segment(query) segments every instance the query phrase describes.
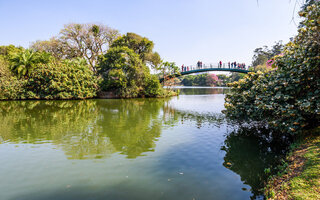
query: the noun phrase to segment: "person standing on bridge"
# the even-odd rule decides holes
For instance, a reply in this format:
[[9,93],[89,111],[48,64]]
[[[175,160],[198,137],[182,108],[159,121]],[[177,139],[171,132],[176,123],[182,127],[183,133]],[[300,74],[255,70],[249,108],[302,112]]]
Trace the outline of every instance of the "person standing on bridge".
[[230,62],[228,62],[228,67],[230,70]]
[[189,65],[187,68],[187,71],[189,71]]
[[222,61],[220,60],[219,64],[219,68],[223,67],[222,66]]
[[183,72],[184,66],[183,64],[181,67],[181,72]]

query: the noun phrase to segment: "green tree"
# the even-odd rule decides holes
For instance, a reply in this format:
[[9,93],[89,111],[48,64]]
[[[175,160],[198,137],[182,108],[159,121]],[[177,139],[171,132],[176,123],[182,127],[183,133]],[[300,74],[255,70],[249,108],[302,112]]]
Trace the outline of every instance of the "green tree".
[[25,49],[21,47],[17,47],[13,45],[9,45],[7,46],[0,46],[0,56],[7,60],[8,60],[10,55],[13,54],[17,53]]
[[259,65],[264,65],[268,60],[277,55],[281,53],[284,47],[284,46],[282,43],[282,41],[277,41],[269,50],[268,46],[261,47],[254,50],[254,54],[253,58],[252,65],[254,68]]
[[[113,92],[121,97],[128,98],[132,97],[155,96],[161,91],[161,87],[158,80],[156,81],[150,74],[149,69],[141,60],[138,54],[136,54],[133,50],[126,47],[121,46],[117,46],[109,49],[107,53],[102,57],[100,59],[98,67],[100,69],[99,73],[103,76],[102,91]],[[153,93],[148,84],[152,84],[154,88],[153,89]],[[148,92],[147,94],[145,88],[149,88]]]
[[194,75],[185,75],[187,76],[183,76],[181,81],[182,85],[187,86],[193,86],[195,77]]
[[161,64],[161,60],[160,56],[157,52],[153,52],[154,44],[152,41],[147,38],[134,33],[126,33],[128,34],[122,36],[117,39],[112,43],[111,47],[127,47],[132,50],[137,54],[138,54],[143,63],[148,64],[155,68],[159,66]]
[[229,79],[227,75],[223,74],[218,74],[217,76],[219,79],[219,83],[218,81],[219,86],[226,86],[228,82]]

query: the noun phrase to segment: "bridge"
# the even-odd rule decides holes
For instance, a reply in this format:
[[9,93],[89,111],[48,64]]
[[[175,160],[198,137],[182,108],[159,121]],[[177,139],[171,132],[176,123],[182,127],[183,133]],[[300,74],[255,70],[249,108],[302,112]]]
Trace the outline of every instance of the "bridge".
[[[248,73],[249,71],[245,69],[239,68],[220,67],[215,67],[211,68],[202,68],[194,69],[183,71],[182,72],[168,75],[168,79],[181,76],[191,74],[206,72],[215,71],[235,72],[238,73]],[[160,78],[160,82],[163,82],[164,80],[164,78]]]

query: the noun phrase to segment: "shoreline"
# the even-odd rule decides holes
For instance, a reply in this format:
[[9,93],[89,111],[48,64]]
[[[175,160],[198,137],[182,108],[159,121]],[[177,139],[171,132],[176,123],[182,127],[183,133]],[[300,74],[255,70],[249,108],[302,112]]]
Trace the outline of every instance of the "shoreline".
[[269,179],[264,189],[266,198],[269,200],[292,199],[320,199],[320,173],[319,169],[320,165],[320,127],[310,131],[309,134],[313,134],[312,135],[300,140],[299,139],[291,145],[291,150],[288,154],[282,166],[279,166],[280,171]]

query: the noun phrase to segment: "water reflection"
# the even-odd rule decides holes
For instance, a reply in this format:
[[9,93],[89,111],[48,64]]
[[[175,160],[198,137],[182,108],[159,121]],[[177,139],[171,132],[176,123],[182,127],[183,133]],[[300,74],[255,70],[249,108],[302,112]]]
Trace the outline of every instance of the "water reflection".
[[218,125],[222,123],[224,119],[222,113],[204,114],[193,112],[178,111],[170,104],[168,99],[131,99],[129,100],[97,100],[75,101],[28,101],[0,102],[0,142],[5,143],[24,143],[31,144],[52,143],[62,148],[69,159],[96,159],[108,157],[113,153],[118,152],[127,156],[127,158],[135,158],[138,156],[143,156],[145,152],[154,151],[156,142],[160,136],[162,129],[168,126],[173,127],[177,122],[190,121],[195,121],[199,129],[205,124]]
[[183,95],[205,95],[222,94],[227,94],[225,93],[229,92],[229,88],[225,88],[221,87],[222,88],[204,87],[185,87],[181,86],[183,87],[176,87],[176,89],[180,89],[180,94]]
[[[94,193],[100,198],[117,197],[121,199],[163,199],[190,199],[194,198],[205,199],[238,199],[255,198],[261,194],[260,190],[267,175],[263,172],[265,168],[272,168],[277,164],[278,156],[284,155],[288,142],[286,138],[272,136],[268,129],[246,128],[239,128],[226,120],[221,112],[224,102],[224,89],[204,88],[181,89],[182,96],[169,99],[92,100],[78,101],[22,101],[0,102],[0,146],[2,166],[2,176],[5,180],[0,186],[11,190],[8,195],[16,195],[16,188],[24,199],[38,199],[33,194],[38,194],[39,199],[84,199]],[[23,191],[30,183],[42,188],[43,192],[38,193],[33,190]],[[41,181],[52,177],[54,172],[55,182],[43,185]],[[12,147],[21,144],[28,147],[39,145],[38,149]],[[252,191],[241,191],[242,187],[248,188],[248,184]],[[71,182],[74,184],[71,189],[64,186]],[[11,174],[3,170],[13,169]],[[31,179],[35,181],[23,182]],[[86,182],[84,177],[91,181]],[[47,162],[49,166],[44,166]]]
[[1,129],[0,137],[2,142],[19,143],[28,143],[33,144],[49,142],[61,147],[65,152],[69,159],[81,159],[104,158],[115,152],[127,155],[128,159],[143,155],[144,152],[153,151],[155,146],[155,142],[161,133],[162,121],[159,114],[166,101],[165,99],[159,100],[98,100],[76,101],[34,101],[12,102],[0,102],[0,131]]
[[269,129],[262,127],[259,128],[255,126],[253,127],[242,127],[235,131],[227,135],[225,142],[221,149],[226,152],[223,165],[241,176],[241,180],[246,184],[250,185],[253,195],[250,199],[255,199],[264,193],[260,190],[263,188],[265,181],[270,174],[265,173],[265,168],[270,168],[274,172],[276,166],[280,164],[280,161],[287,151],[291,138],[288,136],[284,137],[280,134],[273,133]]

